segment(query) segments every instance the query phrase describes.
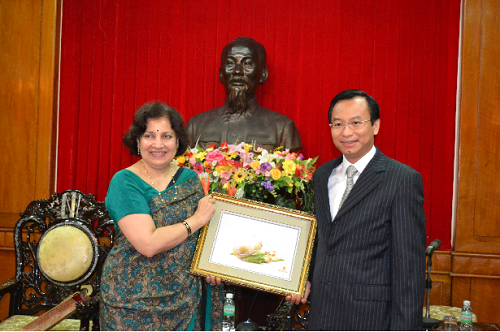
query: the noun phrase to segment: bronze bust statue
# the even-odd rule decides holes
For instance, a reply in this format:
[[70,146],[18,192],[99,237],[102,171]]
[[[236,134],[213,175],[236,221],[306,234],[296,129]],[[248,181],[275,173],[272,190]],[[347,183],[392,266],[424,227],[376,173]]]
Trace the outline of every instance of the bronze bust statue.
[[193,145],[197,142],[205,147],[211,144],[225,142],[229,144],[237,142],[255,143],[256,145],[271,151],[280,146],[295,151],[301,149],[302,145],[298,130],[294,122],[286,116],[259,106],[255,95],[258,85],[263,84],[268,76],[268,70],[265,65],[266,53],[264,46],[250,37],[240,37],[226,44],[222,52],[219,78],[226,91],[226,100],[223,106],[195,115],[188,121],[187,126]]

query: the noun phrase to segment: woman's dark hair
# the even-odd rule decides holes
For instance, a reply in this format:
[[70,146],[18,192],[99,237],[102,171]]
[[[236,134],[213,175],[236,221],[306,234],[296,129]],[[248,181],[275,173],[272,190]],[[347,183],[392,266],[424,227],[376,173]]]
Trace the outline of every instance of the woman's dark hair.
[[153,103],[147,103],[138,108],[134,117],[132,125],[130,127],[129,131],[127,131],[122,139],[123,144],[127,147],[132,155],[136,156],[140,156],[138,152],[137,140],[143,135],[146,130],[148,121],[151,119],[156,119],[164,117],[168,119],[172,128],[174,131],[179,143],[179,146],[175,156],[180,156],[185,152],[190,143],[190,140],[181,114],[173,108],[160,102],[155,102]]
[[328,121],[331,125],[332,121],[332,112],[335,104],[342,100],[348,100],[353,99],[356,97],[363,97],[366,101],[368,105],[372,126],[374,122],[380,118],[380,111],[379,106],[375,99],[364,92],[365,91],[351,89],[349,90],[345,90],[336,95],[331,102],[328,114]]

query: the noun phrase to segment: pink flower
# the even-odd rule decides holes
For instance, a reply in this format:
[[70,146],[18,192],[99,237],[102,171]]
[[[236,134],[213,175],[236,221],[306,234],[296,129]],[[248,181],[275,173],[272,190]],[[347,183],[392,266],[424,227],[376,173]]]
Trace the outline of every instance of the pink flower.
[[195,172],[199,175],[199,174],[203,173],[204,169],[203,171],[203,165],[200,163],[196,163],[193,168]]
[[223,184],[224,184],[230,179],[231,175],[230,173],[221,173],[219,177],[220,177],[222,181],[220,182]]
[[244,151],[243,147],[245,143],[243,142],[241,142],[241,143],[237,145],[231,144],[227,146],[231,149],[230,150],[229,152],[232,152],[245,153],[245,149]]
[[248,165],[252,163],[254,160],[253,161],[254,155],[254,153],[247,153],[249,154],[244,154],[243,157],[243,161],[244,165]]
[[208,152],[206,156],[206,161],[211,163],[211,162],[215,161],[218,162],[224,159],[224,155],[218,150],[214,150],[209,152]]

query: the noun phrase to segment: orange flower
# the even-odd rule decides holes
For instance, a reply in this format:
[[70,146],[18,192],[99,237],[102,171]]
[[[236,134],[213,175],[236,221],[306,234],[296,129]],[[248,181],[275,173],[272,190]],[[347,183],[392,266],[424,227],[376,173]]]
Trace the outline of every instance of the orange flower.
[[205,195],[208,195],[210,183],[209,182],[208,176],[200,176],[200,180],[202,184],[202,185]]
[[297,177],[302,178],[303,178],[303,174],[302,170],[306,167],[302,164],[297,164],[296,166],[295,173]]
[[278,180],[281,176],[281,171],[279,169],[275,168],[270,171],[271,176],[274,180]]
[[220,161],[219,161],[216,167],[216,170],[220,173],[228,173],[233,169],[233,165],[228,161],[224,159]]
[[177,161],[180,166],[182,166],[186,161],[186,157],[184,156],[179,156],[178,158],[177,156]]
[[204,169],[205,167],[205,172],[208,173],[212,173],[213,169],[212,167],[212,163],[208,162],[205,161],[203,164]]
[[236,192],[236,187],[237,187],[236,183],[229,183],[228,181],[228,186],[227,191],[228,189],[228,195],[233,196],[235,196]]

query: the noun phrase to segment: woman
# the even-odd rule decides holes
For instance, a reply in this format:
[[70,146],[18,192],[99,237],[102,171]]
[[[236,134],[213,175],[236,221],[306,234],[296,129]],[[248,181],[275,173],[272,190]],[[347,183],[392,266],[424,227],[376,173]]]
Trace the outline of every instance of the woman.
[[[213,198],[204,195],[200,181],[194,171],[178,167],[172,159],[184,153],[189,143],[182,117],[176,110],[161,103],[152,103],[141,106],[137,111],[130,129],[122,140],[132,154],[143,158],[131,166],[116,173],[110,183],[105,203],[115,224],[116,242],[106,260],[102,273],[100,321],[102,330],[221,330],[222,308],[222,288],[205,285],[200,278],[188,274],[196,244],[198,232],[211,218],[215,211]],[[207,283],[220,285],[220,279],[207,278]],[[204,286],[209,289],[206,296],[202,296]],[[211,325],[204,323],[213,318]],[[205,307],[211,308],[211,314]]]

